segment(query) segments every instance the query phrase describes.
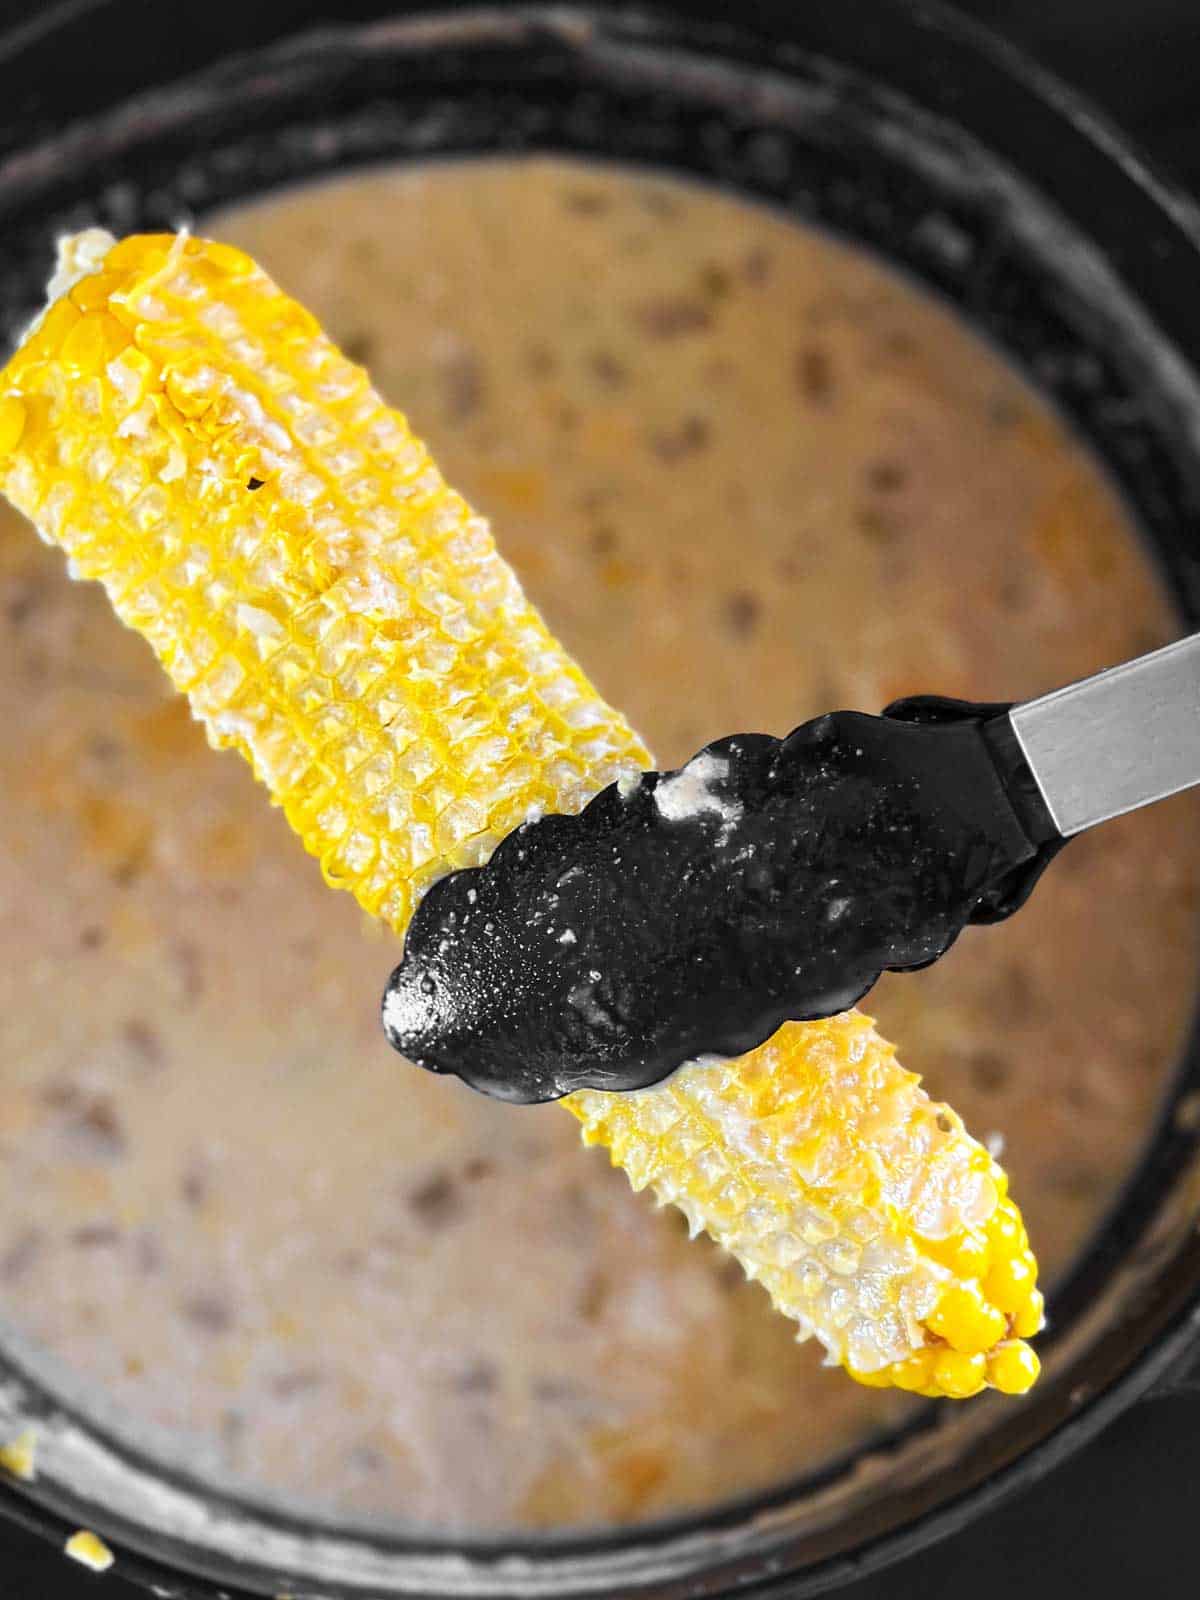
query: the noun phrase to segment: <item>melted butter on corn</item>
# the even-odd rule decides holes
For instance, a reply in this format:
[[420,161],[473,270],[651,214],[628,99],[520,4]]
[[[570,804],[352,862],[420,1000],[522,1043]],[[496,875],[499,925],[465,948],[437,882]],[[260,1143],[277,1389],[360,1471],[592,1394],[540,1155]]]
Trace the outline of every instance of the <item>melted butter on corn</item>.
[[[216,745],[239,748],[332,883],[402,932],[421,893],[447,869],[478,863],[519,822],[547,811],[575,811],[604,786],[651,763],[647,750],[548,632],[496,550],[486,523],[446,484],[422,444],[300,308],[239,250],[181,236],[135,236],[117,244],[93,230],[65,244],[49,304],[4,372],[0,392],[0,481],[9,497],[68,558],[73,575],[102,581],[119,616],[147,638]],[[1002,1170],[949,1109],[931,1102],[864,1015],[787,1027],[739,1061],[689,1065],[662,1085],[630,1095],[578,1092],[564,1102],[638,1189],[649,1187],[731,1251],[782,1311],[860,1381],[960,1399],[986,1386],[1021,1393],[1035,1380],[1038,1361],[1024,1340],[1042,1325],[1035,1263]]]

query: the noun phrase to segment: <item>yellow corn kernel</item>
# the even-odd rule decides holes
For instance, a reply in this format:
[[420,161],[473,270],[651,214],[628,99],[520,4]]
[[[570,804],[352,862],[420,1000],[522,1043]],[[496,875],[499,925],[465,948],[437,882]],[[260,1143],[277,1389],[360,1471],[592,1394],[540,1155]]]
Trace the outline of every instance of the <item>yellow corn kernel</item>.
[[1016,1334],[1023,1339],[1027,1339],[1040,1332],[1044,1324],[1044,1298],[1038,1289],[1032,1288],[1023,1305],[1013,1315],[1013,1327]]
[[928,1321],[929,1328],[957,1351],[969,1353],[983,1352],[992,1348],[1008,1333],[1007,1319],[995,1304],[989,1303],[975,1279],[946,1288]]
[[8,454],[16,448],[25,425],[26,415],[25,407],[21,400],[13,395],[0,398],[0,455]]
[[79,1530],[67,1539],[64,1549],[69,1557],[96,1572],[104,1572],[113,1566],[115,1558],[111,1550],[95,1533],[88,1530]]
[[985,1282],[985,1289],[990,1300],[1004,1312],[1017,1313],[1024,1306],[1036,1284],[1037,1273],[1035,1260],[1027,1250],[998,1261],[990,1267]]
[[945,1266],[955,1278],[964,1279],[978,1278],[988,1270],[992,1256],[992,1248],[987,1234],[979,1230],[965,1229],[956,1232],[944,1240],[930,1241],[929,1250],[933,1258]]
[[1030,1346],[1020,1341],[1004,1342],[994,1350],[987,1359],[987,1378],[990,1385],[1001,1393],[1017,1395],[1027,1392],[1035,1382],[1040,1372],[1040,1363],[1037,1355]]
[[864,1371],[855,1367],[850,1363],[846,1363],[845,1368],[848,1375],[857,1383],[864,1387],[879,1388],[887,1388],[895,1386],[892,1367],[882,1367],[872,1371]]
[[81,315],[63,340],[62,353],[63,361],[77,376],[95,373],[114,355],[120,352],[128,342],[127,334],[119,321],[104,311],[98,310]]
[[938,1353],[934,1369],[933,1379],[938,1394],[949,1398],[962,1399],[969,1398],[985,1387],[988,1371],[987,1357],[981,1352],[969,1353],[955,1349],[946,1349]]
[[893,1384],[901,1390],[922,1394],[930,1389],[937,1361],[937,1351],[933,1348],[923,1348],[891,1366],[890,1370]]
[[[195,239],[139,235],[117,244],[94,231],[66,243],[49,308],[30,331],[0,380],[0,484],[81,575],[103,582],[120,617],[148,639],[215,745],[239,748],[331,883],[402,932],[420,895],[449,868],[479,863],[520,820],[547,811],[576,811],[601,788],[652,759],[626,721],[604,703],[527,602],[484,523],[444,481],[422,444],[303,312],[241,251]],[[631,1095],[578,1092],[564,1103],[639,1189],[648,1186],[732,1251],[779,1308],[862,1381],[936,1395],[965,1393],[984,1353],[1040,1322],[1040,1298],[1023,1273],[1027,1243],[1002,1170],[948,1109],[931,1102],[866,1016],[855,1013],[789,1027],[739,1061],[688,1065],[663,1085]],[[986,1292],[1002,1284],[1008,1315]]]
[[32,1429],[26,1429],[8,1443],[0,1447],[0,1469],[21,1481],[30,1482],[36,1478],[36,1432]]
[[1017,1208],[1010,1200],[1002,1200],[986,1225],[986,1237],[990,1246],[1004,1255],[1010,1255],[1024,1250],[1029,1242]]

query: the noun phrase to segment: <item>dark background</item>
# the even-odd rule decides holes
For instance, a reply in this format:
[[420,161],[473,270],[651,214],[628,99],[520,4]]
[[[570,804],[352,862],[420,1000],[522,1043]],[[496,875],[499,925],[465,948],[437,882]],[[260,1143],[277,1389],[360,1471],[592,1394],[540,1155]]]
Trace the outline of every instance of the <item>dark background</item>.
[[[1066,1596],[1140,1591],[1155,1600],[1197,1595],[1198,1583],[1191,1564],[1192,1520],[1200,1516],[1200,1400],[1200,1395],[1151,1401],[1136,1408],[1076,1460],[994,1515],[927,1553],[840,1593],[848,1600],[1033,1600],[1059,1600]],[[1200,0],[954,0],[960,10],[991,26],[1087,93],[1164,166],[1200,196]],[[145,1600],[115,1575],[99,1577],[71,1569],[61,1555],[10,1529],[0,1528],[0,1600],[74,1600],[103,1593],[106,1600]],[[0,23],[36,8],[0,2]],[[190,6],[203,0],[159,0],[160,4]],[[868,9],[873,0],[841,0]]]

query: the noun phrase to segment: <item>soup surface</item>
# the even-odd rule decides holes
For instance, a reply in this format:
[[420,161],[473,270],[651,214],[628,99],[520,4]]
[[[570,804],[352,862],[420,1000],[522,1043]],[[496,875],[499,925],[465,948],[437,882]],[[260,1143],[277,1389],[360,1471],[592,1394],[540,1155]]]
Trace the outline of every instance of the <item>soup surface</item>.
[[[907,1402],[827,1373],[730,1260],[634,1195],[557,1108],[513,1109],[403,1066],[379,1034],[376,1004],[397,950],[346,898],[331,894],[235,755],[214,755],[140,642],[10,513],[0,524],[0,1312],[12,1334],[123,1425],[197,1469],[336,1512],[471,1530],[636,1520],[755,1490],[852,1445]],[[1103,475],[1026,385],[948,313],[870,258],[732,198],[652,176],[540,159],[451,164],[350,178],[212,220],[208,230],[247,247],[321,319],[428,437],[449,478],[496,522],[501,545],[556,629],[669,765],[732,730],[784,731],[814,713],[927,690],[981,699],[1025,697],[1169,639],[1174,625],[1162,591]],[[1188,1014],[1196,958],[1197,812],[1184,798],[1075,842],[1014,924],[970,933],[936,969],[882,983],[869,1004],[903,1056],[982,1135],[997,1135],[1045,1269],[1060,1270],[1095,1225],[1137,1156]]]

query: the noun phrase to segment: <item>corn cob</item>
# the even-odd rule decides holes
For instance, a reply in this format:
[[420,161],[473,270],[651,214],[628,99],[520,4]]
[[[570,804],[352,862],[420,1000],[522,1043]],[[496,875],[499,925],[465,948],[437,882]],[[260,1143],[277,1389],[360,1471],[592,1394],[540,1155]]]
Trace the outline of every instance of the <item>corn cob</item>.
[[[331,883],[402,932],[421,893],[447,869],[479,863],[516,824],[543,811],[576,811],[604,785],[651,762],[635,733],[604,703],[529,605],[481,519],[446,485],[422,445],[295,303],[239,250],[179,235],[112,239],[94,231],[67,242],[46,312],[30,330],[0,383],[0,485],[47,539],[65,549],[74,575],[102,580],[120,617],[148,639],[216,745],[241,749]],[[1001,1169],[947,1108],[932,1103],[865,1017],[857,1013],[788,1028],[739,1061],[689,1066],[662,1085],[629,1096],[580,1091],[564,1102],[638,1188],[649,1187],[729,1248],[784,1312],[859,1381],[960,1398],[989,1385],[1016,1393],[1033,1383],[1038,1361],[1024,1341],[1042,1322],[1035,1263]]]

